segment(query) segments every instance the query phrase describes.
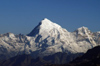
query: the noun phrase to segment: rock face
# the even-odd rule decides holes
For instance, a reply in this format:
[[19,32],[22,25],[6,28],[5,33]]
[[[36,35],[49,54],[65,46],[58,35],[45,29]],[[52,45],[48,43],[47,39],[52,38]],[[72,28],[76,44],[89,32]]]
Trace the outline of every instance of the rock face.
[[87,29],[89,28],[83,27],[79,28],[73,32],[69,32],[65,29],[63,28],[59,25],[55,23],[54,23],[48,19],[46,18],[45,18],[26,36],[19,34],[20,35],[15,35],[12,33],[1,34],[0,37],[0,55],[1,59],[6,59],[17,55],[24,54],[30,54],[34,57],[40,56],[41,57],[42,57],[54,54],[58,52],[64,52],[70,55],[70,54],[81,53],[85,53],[87,50],[92,48],[98,45],[99,45],[100,41],[99,38],[100,40],[100,33],[98,32],[94,33],[89,30]]
[[100,46],[98,46],[94,48],[89,50],[82,56],[77,58],[70,63],[69,66],[100,66]]

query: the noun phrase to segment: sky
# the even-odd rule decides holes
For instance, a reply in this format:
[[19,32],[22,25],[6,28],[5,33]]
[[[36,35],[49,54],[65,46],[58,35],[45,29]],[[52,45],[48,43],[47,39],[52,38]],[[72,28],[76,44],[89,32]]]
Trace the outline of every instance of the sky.
[[3,34],[9,32],[16,34],[25,34],[25,35],[31,32],[38,24],[42,19],[47,18],[53,22],[54,22],[60,25],[64,28],[68,30],[70,32],[72,32],[78,28],[83,26],[88,27],[88,29],[92,31],[93,32],[95,32],[100,31],[100,0],[0,0],[0,34]]

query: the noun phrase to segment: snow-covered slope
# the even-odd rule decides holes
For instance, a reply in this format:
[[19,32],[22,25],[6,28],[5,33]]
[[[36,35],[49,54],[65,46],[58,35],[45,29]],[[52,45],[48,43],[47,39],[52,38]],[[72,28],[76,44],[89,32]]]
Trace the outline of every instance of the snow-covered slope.
[[74,53],[80,53],[84,52],[83,53],[87,51],[88,49],[93,48],[93,47],[98,45],[100,41],[99,40],[100,34],[99,32],[95,33],[92,32],[85,27],[78,28],[77,30],[73,32],[69,32],[65,29],[63,28],[59,25],[53,22],[46,18],[45,18],[26,36],[20,34],[18,35],[14,35],[13,33],[1,34],[0,37],[0,56],[6,57],[7,56],[8,58],[14,56],[18,55],[19,54],[31,54],[35,56],[45,56],[53,54],[59,52],[65,52],[69,54]]
[[34,38],[35,43],[33,43],[39,47],[41,51],[39,52],[40,54],[38,55],[42,55],[41,54],[45,56],[45,55],[49,55],[57,52],[61,52],[74,53],[86,52],[87,50],[94,47],[95,45],[96,47],[96,42],[94,40],[92,36],[93,33],[89,30],[87,29],[89,28],[83,27],[79,28],[75,31],[71,33],[72,32],[69,32],[65,29],[58,25],[59,24],[54,23],[46,18],[43,20],[42,20],[36,28],[32,30],[30,34],[27,35],[29,36],[33,36]]
[[[60,26],[58,24],[54,23],[49,20],[45,18],[45,19],[40,22],[38,26],[34,29],[33,30],[28,36],[33,36],[34,38],[35,43],[34,44],[38,46],[41,50],[40,54],[41,52],[44,56],[45,53],[45,55],[52,54],[58,52],[67,52],[71,51],[72,52],[76,52],[77,51],[78,53],[78,46],[75,42],[72,37],[72,34],[65,29],[64,29]],[[71,47],[76,48],[75,50],[71,49]],[[36,30],[37,33],[35,33]],[[74,44],[69,44],[72,43]]]
[[27,43],[26,37],[22,35],[15,35],[12,33],[8,33],[4,34],[1,34],[0,37],[0,59],[4,59],[15,56],[16,55],[21,54],[22,53],[23,55],[24,49],[25,51],[24,47]]
[[93,36],[95,43],[96,41],[96,44],[100,45],[100,31],[98,32],[93,33],[94,37]]
[[84,50],[87,51],[87,49],[93,48],[93,47],[97,46],[97,45],[93,38],[94,36],[92,32],[86,27],[84,27],[84,26],[79,28],[73,32],[71,33],[74,35],[74,39],[78,45],[79,46]]

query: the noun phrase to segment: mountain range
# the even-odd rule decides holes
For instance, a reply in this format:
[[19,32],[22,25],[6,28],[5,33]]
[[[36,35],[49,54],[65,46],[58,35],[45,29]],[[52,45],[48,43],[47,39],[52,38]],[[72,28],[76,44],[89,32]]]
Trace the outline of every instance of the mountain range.
[[97,46],[93,48],[88,50],[86,53],[81,56],[78,57],[69,63],[65,64],[67,63],[63,64],[48,64],[43,66],[100,66],[100,46]]
[[[59,25],[53,22],[46,18],[44,18],[30,33],[26,35],[21,35],[23,34],[16,35],[12,33],[0,34],[0,60],[3,60],[8,59],[15,56],[25,54],[29,54],[34,58],[40,57],[44,58],[43,57],[52,55],[59,52],[66,53],[68,54],[66,55],[70,55],[80,53],[84,53],[88,50],[96,46],[100,45],[100,32],[92,32],[86,27],[81,27],[76,30],[72,32],[68,32],[67,30],[63,28]],[[70,61],[69,59],[68,63]]]
[[[71,55],[67,56],[67,53],[57,53],[47,57],[43,58],[38,57],[38,58],[35,59],[33,58],[29,55],[24,54],[22,55],[18,55],[9,59],[2,61],[0,61],[0,66],[100,66],[100,46],[96,46],[98,47],[95,47],[89,50],[84,54],[80,56],[79,56],[75,59],[69,63],[68,63],[65,61],[70,60],[67,58],[70,58],[71,60],[72,56]],[[66,62],[64,64],[59,64],[60,62]],[[52,63],[53,60],[55,63]]]

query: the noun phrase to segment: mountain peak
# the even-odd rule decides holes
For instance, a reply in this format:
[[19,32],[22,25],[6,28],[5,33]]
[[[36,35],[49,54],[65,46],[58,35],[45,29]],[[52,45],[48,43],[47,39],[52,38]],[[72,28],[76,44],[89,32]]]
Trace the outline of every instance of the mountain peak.
[[16,36],[12,33],[10,32],[7,33],[2,35],[5,36],[12,38]]
[[74,31],[75,32],[77,32],[77,34],[84,35],[89,34],[87,33],[91,33],[91,32],[88,28],[83,26],[84,27],[81,27]]
[[83,26],[83,27],[78,28],[76,31],[83,32],[89,31],[88,30],[88,28]]
[[44,27],[49,29],[52,28],[56,28],[61,26],[53,22],[46,18],[44,18],[41,22],[41,27]]
[[77,29],[79,30],[85,30],[89,28],[83,26],[79,28]]
[[40,22],[49,21],[51,21],[49,19],[45,18]]
[[45,18],[40,22],[42,26],[42,24],[48,24],[46,25],[53,23],[53,22],[46,18]]
[[44,18],[43,20],[50,20],[48,18]]
[[[45,33],[49,33],[50,30],[54,29],[59,30],[60,27],[61,29],[61,26],[53,22],[46,18],[45,18],[32,30],[30,34],[27,35],[30,36],[35,36],[37,34]],[[35,34],[34,35],[34,33],[35,33]]]

